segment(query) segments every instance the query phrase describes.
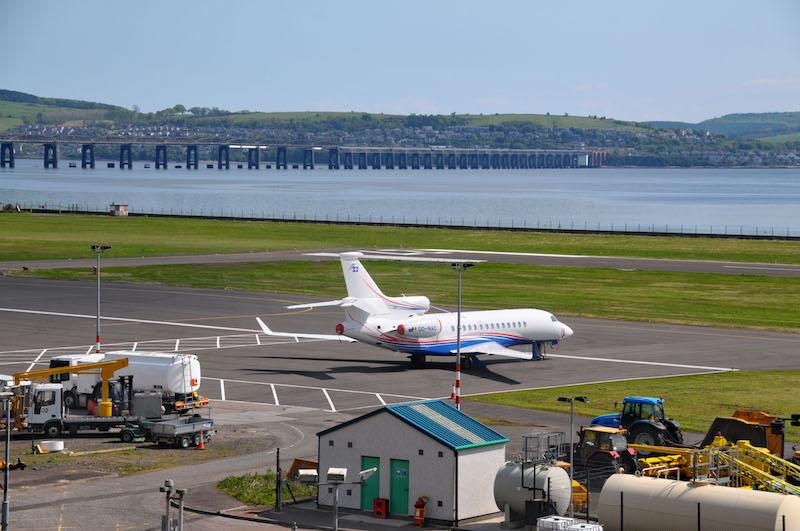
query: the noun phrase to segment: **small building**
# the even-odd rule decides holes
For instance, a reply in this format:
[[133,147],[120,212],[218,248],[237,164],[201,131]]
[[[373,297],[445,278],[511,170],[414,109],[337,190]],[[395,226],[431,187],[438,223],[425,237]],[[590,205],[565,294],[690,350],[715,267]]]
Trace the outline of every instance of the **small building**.
[[[441,400],[429,400],[386,406],[318,433],[320,481],[324,482],[325,472],[331,467],[348,468],[348,485],[339,486],[339,506],[371,512],[375,498],[389,499],[389,514],[406,517],[414,514],[414,504],[419,497],[427,497],[426,518],[453,524],[463,520],[498,512],[493,493],[494,478],[505,462],[505,447],[507,438]],[[333,487],[322,485],[318,493],[317,504],[328,506],[333,504]],[[379,470],[362,485],[358,484],[359,472],[375,467]]]
[[110,206],[110,216],[128,216],[128,204],[118,204],[112,203]]

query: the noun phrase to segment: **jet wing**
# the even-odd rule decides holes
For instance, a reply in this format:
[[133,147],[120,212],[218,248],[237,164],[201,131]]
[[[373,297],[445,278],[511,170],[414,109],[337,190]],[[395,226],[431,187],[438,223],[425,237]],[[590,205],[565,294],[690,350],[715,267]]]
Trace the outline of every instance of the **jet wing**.
[[333,341],[348,342],[356,342],[356,340],[346,336],[342,335],[309,334],[303,333],[276,332],[271,330],[260,318],[256,318],[257,321],[264,334],[268,336],[279,337],[288,337],[293,338],[298,342],[300,338]]
[[[493,341],[488,341],[476,344],[461,348],[461,354],[485,354],[501,356],[527,360],[532,360],[533,356],[531,352],[522,352],[505,347]],[[451,353],[456,353],[456,350],[452,350]]]

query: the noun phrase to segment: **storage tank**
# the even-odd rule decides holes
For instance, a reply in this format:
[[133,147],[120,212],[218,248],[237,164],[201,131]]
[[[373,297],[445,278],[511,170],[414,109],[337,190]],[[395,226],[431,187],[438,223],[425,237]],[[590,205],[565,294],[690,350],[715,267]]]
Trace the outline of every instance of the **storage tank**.
[[698,482],[688,482],[621,474],[614,474],[606,481],[599,498],[599,518],[606,531],[621,531],[621,518],[626,531],[692,530],[761,531],[800,531],[800,497],[795,496],[714,485]]
[[[519,462],[508,462],[497,472],[494,483],[494,495],[497,506],[502,512],[507,504],[514,513],[521,515],[525,515],[525,501],[534,500],[535,494],[544,495],[545,500],[552,503],[558,515],[564,515],[569,508],[571,500],[571,483],[568,475],[564,469],[551,465],[534,465],[526,462],[524,469],[524,487],[522,478],[523,472],[523,464]],[[542,490],[534,492],[533,487]]]
[[128,358],[128,366],[115,372],[115,376],[133,375],[133,387],[136,392],[143,391],[159,390],[164,393],[180,395],[188,395],[199,390],[201,381],[201,373],[200,364],[196,355],[148,352],[115,351],[104,354],[106,359],[113,359]]

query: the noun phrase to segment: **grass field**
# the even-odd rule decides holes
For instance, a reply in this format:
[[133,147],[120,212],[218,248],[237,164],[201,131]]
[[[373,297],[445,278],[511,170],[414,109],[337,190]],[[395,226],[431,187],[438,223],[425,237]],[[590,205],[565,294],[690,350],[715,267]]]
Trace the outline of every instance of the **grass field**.
[[[615,411],[614,402],[621,401],[626,396],[664,396],[666,415],[678,420],[684,430],[705,433],[716,416],[729,416],[738,408],[758,409],[780,416],[788,416],[800,412],[800,406],[796,398],[796,390],[800,384],[800,371],[747,371],[664,378],[657,378],[563,387],[548,389],[499,393],[468,397],[467,400],[538,410],[569,413],[569,405],[557,401],[558,396],[589,396],[589,404],[576,404],[576,415],[594,416]],[[800,428],[787,426],[787,439],[800,442]]]
[[299,223],[229,221],[191,219],[62,215],[35,215],[24,214],[0,214],[0,260],[27,260],[53,258],[87,258],[93,256],[88,245],[100,241],[114,246],[107,256],[116,257],[217,253],[338,247],[347,248],[442,248],[665,258],[790,263],[800,263],[800,242],[706,238],[563,234],[478,230],[353,226]]
[[[661,322],[800,331],[800,315],[797,311],[797,302],[800,298],[800,278],[688,273],[516,265],[487,263],[470,270],[465,276],[463,293],[467,306],[483,308],[535,307],[548,309],[558,314],[653,322]],[[279,263],[209,265],[175,265],[103,268],[104,280],[173,285],[200,288],[214,288],[310,295],[320,298],[344,296],[344,286],[340,265],[336,263],[283,262]],[[436,264],[370,262],[369,269],[376,281],[387,294],[425,294],[437,305],[454,304],[456,299],[454,276],[448,267]],[[90,280],[94,278],[91,269],[22,270],[13,274],[48,278]]]
[[[276,474],[270,471],[263,474],[258,473],[227,477],[216,484],[218,488],[247,505],[270,506],[274,505],[276,500]],[[285,484],[282,488],[282,500],[290,500],[292,494],[298,498],[306,497],[315,494],[315,488],[304,485],[296,481],[291,481],[291,495]]]
[[774,143],[793,142],[800,142],[800,132],[796,132],[792,133],[784,134],[758,138],[758,140]]

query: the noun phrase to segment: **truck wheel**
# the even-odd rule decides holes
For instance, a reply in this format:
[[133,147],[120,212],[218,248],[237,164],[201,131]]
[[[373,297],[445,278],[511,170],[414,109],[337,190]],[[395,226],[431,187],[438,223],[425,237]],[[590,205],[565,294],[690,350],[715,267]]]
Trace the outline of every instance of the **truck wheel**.
[[185,449],[189,447],[190,443],[190,442],[188,437],[181,437],[179,441],[179,444],[180,448]]
[[60,436],[62,432],[62,427],[60,423],[56,422],[51,422],[44,425],[43,431],[46,436],[51,438],[55,438]]
[[68,432],[71,437],[73,437],[77,435],[79,430],[79,426],[75,424],[68,426]]
[[77,407],[77,396],[71,391],[64,394],[64,404],[65,408],[69,409],[73,409]]
[[120,437],[122,442],[127,443],[132,443],[134,439],[133,433],[129,430],[125,430],[121,432]]

